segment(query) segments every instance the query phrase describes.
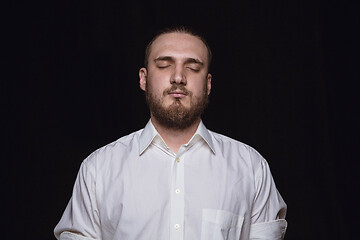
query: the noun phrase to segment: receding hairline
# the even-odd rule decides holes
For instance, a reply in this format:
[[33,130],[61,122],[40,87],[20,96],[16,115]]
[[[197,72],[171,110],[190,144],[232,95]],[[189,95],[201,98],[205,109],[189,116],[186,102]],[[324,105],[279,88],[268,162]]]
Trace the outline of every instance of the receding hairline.
[[197,50],[199,48],[204,49],[205,53],[205,59],[199,60],[201,59],[195,58],[202,63],[203,63],[204,60],[208,61],[208,57],[209,58],[206,45],[201,41],[201,39],[196,36],[191,35],[186,33],[179,33],[175,32],[173,33],[166,33],[159,36],[154,40],[150,46],[148,58],[148,63],[153,60],[152,57],[150,61],[150,55],[155,53],[153,53],[153,52],[160,48],[160,49],[169,45],[169,46],[173,45],[176,46],[177,44],[172,42],[173,40],[177,41],[175,40],[181,39],[182,41],[196,43],[201,45],[196,45]]
[[181,34],[185,34],[196,38],[200,40],[205,46],[207,50],[208,64],[208,69],[209,69],[212,57],[212,53],[210,48],[208,44],[205,39],[201,35],[190,28],[182,26],[178,27],[167,28],[157,33],[148,44],[145,51],[145,55],[144,64],[147,69],[148,65],[149,58],[152,48],[153,43],[160,37],[169,34],[177,34],[175,33]]

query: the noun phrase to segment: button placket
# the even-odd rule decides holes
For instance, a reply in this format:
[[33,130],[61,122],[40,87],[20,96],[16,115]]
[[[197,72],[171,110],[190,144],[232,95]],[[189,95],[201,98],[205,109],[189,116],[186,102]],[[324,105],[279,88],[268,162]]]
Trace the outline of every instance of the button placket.
[[185,207],[184,200],[183,192],[184,180],[184,170],[183,157],[175,157],[173,168],[171,186],[171,219],[170,240],[184,240],[184,230],[182,226],[184,221],[184,205]]

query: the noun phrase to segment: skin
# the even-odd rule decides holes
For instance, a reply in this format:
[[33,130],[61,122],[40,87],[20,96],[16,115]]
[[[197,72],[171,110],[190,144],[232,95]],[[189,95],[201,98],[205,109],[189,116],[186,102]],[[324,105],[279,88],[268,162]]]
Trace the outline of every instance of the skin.
[[[190,108],[192,102],[203,94],[206,87],[207,95],[210,95],[212,77],[208,70],[208,61],[207,48],[201,40],[191,35],[184,33],[168,33],[160,36],[153,42],[149,56],[148,67],[139,69],[140,87],[143,91],[151,91],[155,97],[161,100],[162,106],[167,108],[175,102],[182,105],[186,108]],[[200,122],[200,117],[192,124],[185,129],[169,129],[159,123],[151,112],[151,122],[169,147],[176,153],[182,145],[187,143],[191,138],[195,132]],[[170,88],[173,84],[181,84],[192,94],[187,94],[179,89],[164,94],[165,90]]]

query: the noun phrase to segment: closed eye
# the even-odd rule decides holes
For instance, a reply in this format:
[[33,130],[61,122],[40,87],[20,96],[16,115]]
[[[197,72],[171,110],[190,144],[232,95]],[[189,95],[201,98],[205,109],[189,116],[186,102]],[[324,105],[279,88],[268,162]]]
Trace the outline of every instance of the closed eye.
[[170,65],[158,65],[157,68],[162,69],[164,69],[170,67]]
[[201,70],[196,68],[191,67],[187,67],[187,69],[188,69],[195,72],[199,72]]

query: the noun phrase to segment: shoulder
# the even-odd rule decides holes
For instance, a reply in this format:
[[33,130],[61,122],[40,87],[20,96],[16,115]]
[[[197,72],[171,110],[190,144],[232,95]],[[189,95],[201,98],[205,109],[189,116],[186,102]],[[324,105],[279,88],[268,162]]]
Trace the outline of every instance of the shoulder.
[[139,137],[143,129],[136,131],[120,138],[104,146],[99,148],[93,152],[83,161],[82,165],[94,166],[99,164],[99,160],[103,164],[114,159],[118,159],[122,156],[128,155],[129,153],[139,149],[138,144],[139,146]]
[[220,153],[223,156],[231,156],[231,158],[235,158],[243,161],[251,165],[253,168],[257,169],[263,164],[267,162],[260,153],[255,149],[247,144],[237,140],[221,134],[211,131],[209,131],[212,136],[214,144],[215,151]]
[[216,146],[217,144],[219,148],[220,147],[226,147],[225,149],[231,150],[235,150],[242,151],[257,155],[260,155],[255,149],[247,144],[244,143],[235,139],[229,137],[222,134],[217,133],[209,130],[209,131],[212,136]]

